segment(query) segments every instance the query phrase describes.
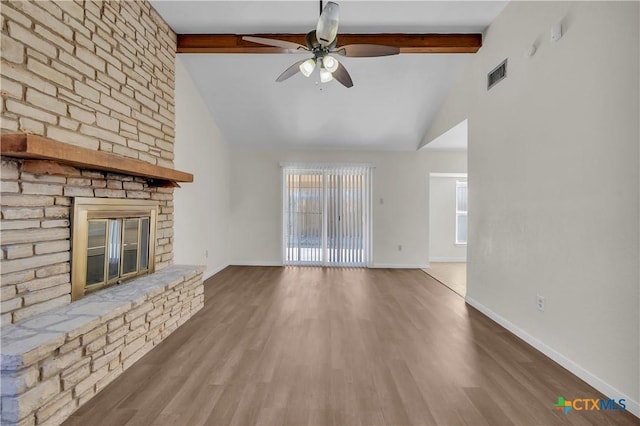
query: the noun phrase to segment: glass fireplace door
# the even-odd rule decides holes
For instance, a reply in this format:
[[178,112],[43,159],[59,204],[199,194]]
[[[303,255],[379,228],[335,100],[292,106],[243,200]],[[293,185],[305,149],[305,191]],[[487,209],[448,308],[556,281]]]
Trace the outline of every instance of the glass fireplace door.
[[138,217],[136,218],[98,219],[88,220],[87,253],[86,284],[86,291],[92,291],[108,285],[117,283],[123,279],[139,275],[147,272],[149,263],[149,231],[150,217]]
[[88,293],[122,282],[140,275],[155,272],[155,252],[156,230],[159,206],[157,201],[133,199],[119,199],[75,197],[73,201],[72,220],[71,268],[72,300],[78,300]]

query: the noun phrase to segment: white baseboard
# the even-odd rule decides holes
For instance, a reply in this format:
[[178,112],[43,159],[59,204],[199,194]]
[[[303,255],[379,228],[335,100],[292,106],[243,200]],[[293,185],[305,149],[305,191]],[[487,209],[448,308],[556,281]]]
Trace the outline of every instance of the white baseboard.
[[[371,268],[379,268],[402,269],[423,269],[429,267],[429,263],[421,264],[396,264],[376,263],[371,266]],[[272,261],[234,261],[229,265],[236,266],[283,266],[282,262]]]
[[374,268],[378,268],[401,269],[420,269],[427,268],[429,267],[428,263],[422,264],[393,264],[379,263],[375,263],[370,267]]
[[[625,399],[627,411],[640,418],[640,403],[632,399],[601,379],[539,340],[529,334],[512,323],[475,300],[467,296],[465,299],[467,303],[539,351],[602,393],[608,398],[615,399]],[[550,395],[550,404],[553,397],[554,399],[557,395]]]
[[230,264],[230,265],[235,266],[283,266],[281,261],[235,261]]
[[468,258],[464,257],[430,257],[429,261],[432,262],[466,262]]

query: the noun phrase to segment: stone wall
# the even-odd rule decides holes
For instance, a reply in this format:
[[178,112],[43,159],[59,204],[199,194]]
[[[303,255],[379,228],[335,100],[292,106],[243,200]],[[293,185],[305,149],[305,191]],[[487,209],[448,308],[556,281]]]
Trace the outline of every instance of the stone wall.
[[158,273],[136,279],[134,285],[113,287],[93,294],[67,306],[49,311],[3,329],[0,367],[2,371],[1,390],[2,415],[0,420],[3,425],[59,425],[74,412],[203,307],[204,295],[201,267],[173,265]]
[[[1,126],[4,131],[18,131],[36,134],[91,149],[105,151],[167,167],[173,167],[174,119],[174,83],[176,36],[146,1],[3,1],[0,9],[1,47]],[[1,325],[12,323],[70,302],[70,235],[69,212],[73,197],[147,198],[160,201],[156,247],[156,270],[173,263],[173,189],[152,188],[142,179],[88,170],[68,169],[63,177],[43,174],[27,162],[3,158],[1,175],[2,185],[0,308]]]
[[3,325],[17,322],[50,309],[68,304],[71,300],[70,258],[70,214],[72,198],[76,196],[86,197],[144,199],[156,200],[159,205],[157,221],[155,259],[156,270],[162,269],[172,260],[173,220],[173,189],[149,187],[144,179],[96,171],[79,170],[71,167],[65,167],[66,176],[38,175],[29,172],[30,162],[2,159],[2,229],[0,233],[2,244],[2,259],[0,275],[0,318]]
[[174,120],[174,92],[176,36],[147,1],[3,1],[1,10],[2,58],[2,129],[28,132],[84,147],[113,153],[168,167],[173,167]]

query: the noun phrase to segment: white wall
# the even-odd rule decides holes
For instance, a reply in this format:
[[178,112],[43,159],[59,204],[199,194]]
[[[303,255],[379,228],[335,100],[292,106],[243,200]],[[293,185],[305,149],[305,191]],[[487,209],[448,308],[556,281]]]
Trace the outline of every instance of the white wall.
[[[639,3],[633,2],[511,2],[486,32],[484,44],[454,88],[423,142],[427,142],[465,118],[469,119],[469,195],[468,300],[610,396],[626,398],[631,411],[640,416],[640,376],[639,177]],[[508,56],[508,77],[487,93],[486,74]],[[565,35],[557,43],[549,40],[550,27],[562,20]],[[546,297],[546,311],[536,311],[536,294]],[[524,55],[534,41],[538,51],[532,58]]]
[[466,245],[456,244],[456,183],[459,181],[467,181],[466,177],[445,177],[432,175],[429,179],[429,262],[462,262],[466,261]]
[[175,218],[174,233],[174,263],[206,265],[205,279],[230,264],[227,249],[229,214],[229,153],[228,146],[215,121],[196,88],[179,55],[176,59],[176,115],[175,168],[193,173],[195,178],[193,183],[186,183],[174,191]]
[[[281,265],[281,162],[358,162],[375,164],[373,184],[373,264],[379,267],[426,267],[428,256],[428,203],[427,182],[428,172],[456,167],[462,163],[459,153],[327,151],[231,149],[231,191],[230,260],[231,264]],[[402,245],[402,251],[398,251],[398,245]]]

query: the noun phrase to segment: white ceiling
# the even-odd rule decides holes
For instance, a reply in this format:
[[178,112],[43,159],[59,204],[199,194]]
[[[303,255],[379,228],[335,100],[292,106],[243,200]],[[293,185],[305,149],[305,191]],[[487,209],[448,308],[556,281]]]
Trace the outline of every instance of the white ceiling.
[[[354,80],[354,87],[347,89],[335,81],[321,85],[316,71],[309,79],[299,74],[281,83],[275,83],[275,78],[291,64],[304,57],[298,54],[285,55],[199,54],[180,55],[227,140],[233,145],[272,148],[280,147],[397,150],[415,150],[469,55],[459,54],[408,54],[379,58],[339,58]],[[365,1],[341,0],[340,5],[340,33],[423,33],[482,32],[505,6],[507,1]],[[153,6],[177,33],[304,33],[316,27],[320,1],[152,1]]]

